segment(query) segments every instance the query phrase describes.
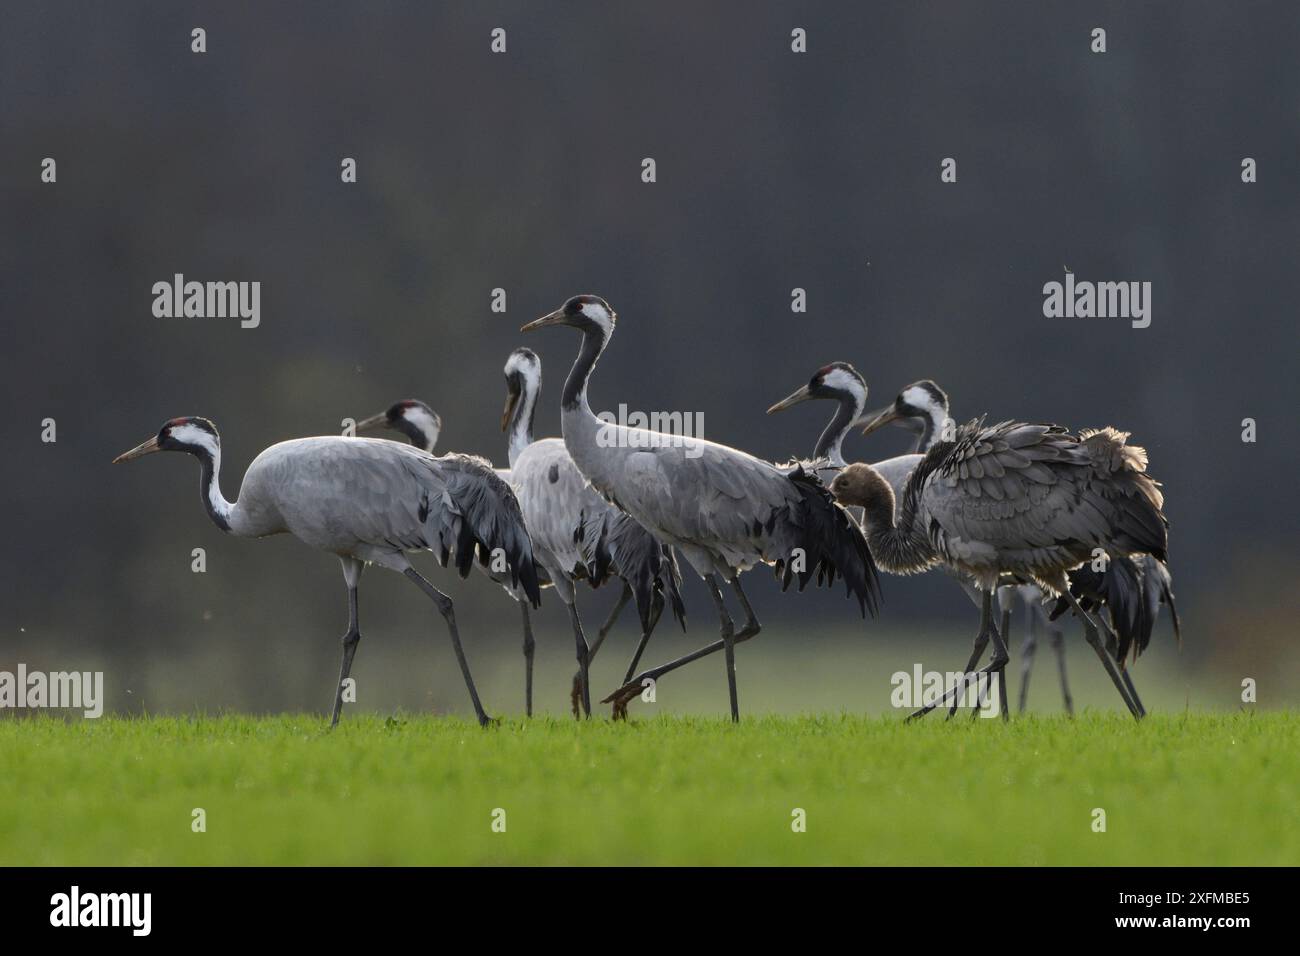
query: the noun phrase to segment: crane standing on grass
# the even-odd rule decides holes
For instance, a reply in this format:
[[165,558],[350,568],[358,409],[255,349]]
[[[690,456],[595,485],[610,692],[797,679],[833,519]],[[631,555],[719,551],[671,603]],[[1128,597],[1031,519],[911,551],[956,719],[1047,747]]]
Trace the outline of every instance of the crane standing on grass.
[[[1147,647],[1162,604],[1169,604],[1176,638],[1181,642],[1180,624],[1172,591],[1172,580],[1165,561],[1148,554],[1109,555],[1106,572],[1093,571],[1090,562],[1068,572],[1071,589],[1086,611],[1103,604],[1117,640],[1108,641],[1106,649],[1121,664],[1120,675],[1140,713],[1145,711],[1125,663],[1131,652],[1134,659]],[[915,451],[926,452],[952,430],[948,394],[931,380],[922,380],[904,388],[890,405],[863,416],[865,436],[889,423],[909,429],[917,436]],[[1063,636],[1055,621],[1069,606],[1060,598],[1050,616],[1044,606],[1044,591],[1033,583],[1002,584],[998,592],[1003,624],[1001,634],[1007,640],[1013,602],[1019,596],[1026,608],[1026,635],[1022,651],[1022,678],[1018,709],[1025,710],[1028,685],[1039,629],[1049,632],[1057,660],[1062,693],[1067,712],[1074,713],[1066,672]],[[977,640],[966,670],[973,670],[987,644]],[[899,484],[887,473],[896,495],[901,497]],[[961,580],[964,589],[979,604],[969,584]]]
[[[629,680],[659,619],[667,596],[673,615],[684,628],[685,612],[679,590],[680,574],[673,552],[659,543],[626,514],[608,503],[585,482],[559,439],[533,440],[533,424],[541,383],[541,360],[528,348],[512,351],[504,368],[508,396],[501,427],[508,432],[509,469],[497,472],[516,489],[540,568],[568,608],[579,649],[579,672],[574,678],[572,701],[575,715],[581,705],[589,715],[589,698],[581,656],[586,644],[576,606],[575,581],[585,580],[594,588],[615,577],[624,581],[620,597],[587,653],[588,667],[627,601],[634,598],[641,625],[641,638],[623,680]],[[358,429],[383,425],[403,431],[418,446],[430,451],[437,436],[424,430],[437,417],[422,402],[397,402],[386,412],[358,424]],[[520,600],[524,615],[526,674],[526,710],[531,715],[533,642],[527,602]]]
[[[1004,574],[1034,582],[1049,594],[1062,596],[1089,627],[1088,638],[1135,718],[1141,715],[1114,662],[1098,639],[1095,623],[1070,592],[1067,572],[1092,559],[1095,548],[1111,556],[1146,553],[1163,560],[1167,549],[1167,527],[1158,484],[1147,475],[1145,450],[1127,444],[1127,435],[1110,428],[1085,431],[1076,436],[1056,425],[1009,422],[988,426],[977,420],[957,429],[953,440],[936,442],[909,476],[898,511],[890,483],[868,464],[851,464],[834,479],[831,490],[842,503],[863,506],[865,527],[873,556],[885,570],[912,574],[942,563],[971,578],[982,593],[981,628],[976,642],[993,641],[993,662],[973,676],[1002,672],[1010,656],[993,619],[992,598]],[[1099,625],[1115,637],[1103,617]]]
[[[812,578],[829,584],[840,574],[864,613],[876,609],[879,594],[875,567],[858,526],[836,505],[817,476],[798,465],[783,469],[725,445],[609,423],[594,415],[587,400],[588,378],[614,331],[616,314],[606,301],[598,296],[583,295],[570,298],[561,308],[524,326],[522,331],[564,325],[582,332],[582,345],[564,387],[561,404],[564,444],[578,469],[597,491],[626,511],[664,545],[678,548],[707,585],[719,615],[721,640],[678,659],[639,674],[606,699],[620,714],[648,681],[718,650],[724,650],[732,719],[739,719],[733,647],[759,633],[760,625],[739,582],[740,573],[760,563],[774,564],[785,585],[796,575],[801,589]],[[744,626],[737,632],[723,600],[720,581],[729,583],[747,618]]]
[[455,453],[438,458],[392,441],[328,436],[296,439],[275,444],[261,452],[247,470],[236,502],[226,501],[220,489],[221,444],[216,427],[207,418],[185,417],[168,420],[156,435],[114,459],[114,464],[162,451],[184,452],[200,460],[202,501],[211,520],[224,532],[253,539],[287,532],[308,545],[339,556],[348,592],[349,616],[339,681],[334,696],[330,727],[337,725],[346,681],[360,637],[358,617],[358,582],[365,565],[374,563],[406,575],[434,602],[445,621],[479,723],[486,726],[491,720],[481,705],[459,636],[452,601],[411,566],[404,553],[419,550],[433,551],[444,566],[451,557],[463,578],[476,557],[486,562],[493,551],[503,555],[512,579],[536,606],[540,600],[531,544],[516,497],[483,460]]

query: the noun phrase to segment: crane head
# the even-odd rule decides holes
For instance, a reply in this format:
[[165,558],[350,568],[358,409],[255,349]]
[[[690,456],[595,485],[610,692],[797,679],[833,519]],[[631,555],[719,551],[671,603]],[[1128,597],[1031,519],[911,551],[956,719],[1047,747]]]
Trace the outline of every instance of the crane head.
[[440,416],[424,402],[416,400],[403,400],[393,404],[384,412],[365,419],[356,424],[357,433],[387,428],[398,431],[406,435],[411,444],[431,453],[437,443],[442,425]]
[[501,421],[502,432],[507,429],[516,407],[524,395],[536,395],[541,386],[541,363],[539,357],[530,349],[522,347],[516,349],[509,355],[503,370],[507,385],[507,398]]
[[165,423],[156,435],[113,459],[114,464],[131,460],[159,451],[181,451],[201,456],[215,457],[220,452],[220,438],[215,426],[209,419],[195,416],[173,418]]
[[834,362],[819,369],[812,377],[808,383],[768,409],[766,414],[772,414],[809,399],[826,399],[839,401],[847,398],[857,405],[859,412],[865,403],[868,392],[867,383],[851,364],[844,362]]
[[948,417],[949,405],[948,397],[938,385],[931,380],[926,379],[913,383],[902,390],[891,405],[866,414],[858,421],[864,424],[862,434],[869,434],[887,424],[894,423],[913,430],[919,430],[920,424],[927,420],[941,422]]
[[585,331],[600,332],[607,338],[612,334],[617,315],[606,300],[596,295],[585,294],[572,297],[560,308],[521,327],[521,331],[525,332],[556,325],[565,325]]
[[847,507],[861,506],[872,516],[880,514],[893,516],[895,506],[895,496],[892,488],[882,475],[868,463],[853,463],[842,469],[830,484],[829,490],[839,504]]

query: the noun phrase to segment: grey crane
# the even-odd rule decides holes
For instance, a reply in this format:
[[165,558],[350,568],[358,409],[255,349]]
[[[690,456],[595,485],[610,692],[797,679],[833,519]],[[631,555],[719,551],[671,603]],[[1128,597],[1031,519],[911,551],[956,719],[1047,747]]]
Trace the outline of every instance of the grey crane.
[[[407,399],[393,403],[387,410],[356,423],[355,428],[358,433],[390,429],[404,434],[413,446],[430,453],[434,452],[442,427],[441,416],[421,400]],[[532,629],[528,597],[520,587],[512,582],[508,571],[495,571],[492,564],[477,563],[476,568],[502,587],[521,607],[524,639],[523,650],[526,663],[525,695],[526,715],[531,717],[533,710],[533,664],[535,641]],[[539,563],[534,563],[540,588],[551,587],[551,582],[544,567]],[[509,485],[510,481],[510,469],[494,468],[495,473]],[[578,698],[575,692],[575,713]]]
[[430,549],[445,567],[450,558],[463,578],[476,557],[485,561],[492,552],[503,555],[513,580],[536,606],[539,596],[531,543],[515,496],[482,459],[455,454],[438,457],[391,441],[333,436],[302,438],[277,443],[263,450],[247,468],[236,502],[226,501],[220,489],[221,443],[216,427],[204,417],[183,417],[166,421],[157,435],[113,459],[116,464],[161,451],[185,452],[200,460],[202,501],[210,518],[223,532],[253,539],[288,532],[307,545],[339,556],[348,593],[349,625],[343,639],[342,665],[332,707],[331,728],[339,722],[344,688],[360,638],[358,615],[358,582],[366,564],[376,564],[404,574],[432,600],[443,617],[478,720],[485,727],[490,721],[480,702],[459,635],[452,601],[412,567],[405,552]]
[[[828,484],[847,466],[842,447],[848,432],[865,418],[881,417],[881,411],[863,416],[869,389],[861,374],[848,362],[833,362],[814,373],[809,382],[766,410],[769,415],[809,400],[828,400],[836,403],[836,409],[815,445],[812,459],[825,464],[818,473]],[[923,458],[923,454],[913,453],[877,462],[872,465],[890,485],[894,493],[896,504],[902,500],[902,491],[910,474]],[[940,568],[960,586],[977,608],[982,607],[982,596],[973,581],[949,566],[940,564]],[[918,443],[928,447],[943,430],[945,418],[927,419],[916,427]],[[909,394],[930,383],[919,383],[906,390]],[[950,718],[957,710],[958,700],[954,699],[949,711]],[[910,425],[912,417],[898,417],[896,421]],[[852,508],[855,518],[862,520],[861,509]],[[977,658],[967,666],[966,671],[974,670]],[[1004,687],[998,689],[1005,702]],[[946,398],[943,411],[946,417]]]
[[390,429],[404,434],[412,445],[431,454],[435,450],[442,428],[442,417],[425,403],[418,400],[408,399],[393,403],[386,411],[362,420],[355,424],[355,431],[359,433]]
[[[413,446],[430,453],[435,449],[442,427],[441,417],[429,406],[420,400],[408,399],[393,403],[386,411],[357,422],[355,427],[357,432],[370,432],[385,429],[395,430],[405,435]],[[522,589],[512,582],[508,571],[495,571],[492,564],[477,563],[478,570],[502,587],[518,604],[521,609],[524,639],[523,648],[526,664],[525,687],[525,713],[531,718],[533,711],[533,662],[535,650],[535,640],[531,625],[530,602]],[[534,563],[540,588],[552,587],[546,570],[540,563]],[[511,480],[510,469],[494,468],[495,473],[509,485]],[[575,678],[574,710],[578,710],[578,686]]]
[[[539,566],[568,608],[578,648],[580,669],[574,680],[573,706],[589,713],[589,695],[581,650],[586,644],[576,604],[575,582],[584,580],[595,589],[615,577],[624,583],[620,597],[585,656],[588,668],[624,606],[634,599],[641,625],[641,638],[623,680],[630,680],[667,601],[678,623],[685,626],[685,609],[680,594],[680,574],[673,551],[660,544],[628,515],[612,506],[586,483],[565,450],[562,439],[533,440],[533,428],[541,384],[541,362],[532,349],[520,348],[510,354],[504,368],[508,396],[501,426],[507,431],[510,469],[497,471],[515,487]],[[433,413],[421,402],[400,402],[362,424],[382,424],[405,432],[417,446],[431,437],[423,430]],[[533,642],[527,603],[521,600],[525,625],[526,709],[531,715]]]
[[[630,515],[665,545],[677,548],[707,584],[719,616],[721,640],[677,659],[642,672],[606,699],[619,714],[643,688],[643,683],[716,651],[724,650],[732,720],[739,719],[733,648],[759,633],[759,623],[740,584],[739,574],[759,563],[774,565],[785,587],[796,575],[801,590],[814,577],[828,585],[840,574],[863,612],[875,611],[879,596],[876,570],[860,529],[834,501],[818,477],[800,464],[782,468],[725,445],[607,422],[593,414],[587,398],[588,379],[615,328],[616,314],[605,300],[592,294],[572,297],[560,308],[522,327],[526,331],[563,324],[582,332],[581,348],[563,389],[561,404],[564,444],[580,472],[594,488]],[[738,632],[726,608],[719,580],[729,583],[747,619]]]
[[[957,429],[952,439],[937,442],[909,476],[896,518],[894,489],[875,469],[865,463],[849,465],[832,481],[832,491],[841,502],[864,507],[867,540],[878,564],[897,573],[916,573],[941,562],[970,577],[983,594],[980,634],[994,644],[993,661],[974,675],[1001,674],[1010,655],[993,620],[992,599],[1004,574],[1037,584],[1048,594],[1063,596],[1078,616],[1092,626],[1088,638],[1135,718],[1141,716],[1112,658],[1098,639],[1096,625],[1071,592],[1067,572],[1089,561],[1098,547],[1109,556],[1145,553],[1164,560],[1167,547],[1167,527],[1159,485],[1146,474],[1147,456],[1142,448],[1127,443],[1128,434],[1107,428],[1071,434],[1057,425],[1005,422],[988,426],[979,419]],[[1103,615],[1099,626],[1115,638]]]
[[[511,482],[516,490],[542,566],[546,569],[570,615],[578,651],[579,674],[574,677],[584,713],[590,717],[589,660],[599,648],[630,593],[634,597],[641,626],[640,639],[623,680],[630,680],[663,610],[665,595],[679,624],[685,628],[685,610],[680,594],[680,574],[673,549],[660,543],[628,514],[605,499],[586,481],[560,438],[534,439],[533,428],[541,386],[541,361],[530,348],[515,349],[506,361],[507,400],[501,422],[507,432]],[[585,579],[593,589],[614,578],[623,580],[624,589],[596,642],[588,652],[576,603],[575,582]]]
[[[816,371],[808,383],[766,410],[769,415],[785,410],[805,401],[817,399],[836,401],[836,411],[819,437],[811,459],[819,464],[818,475],[828,484],[848,463],[843,455],[842,444],[849,431],[863,420],[868,388],[861,374],[848,362],[834,362]],[[883,475],[899,496],[907,478],[923,456],[918,453],[904,455],[874,463],[875,469]]]
[[[1087,611],[1103,604],[1118,640],[1107,642],[1107,651],[1120,662],[1122,678],[1140,713],[1145,711],[1126,664],[1130,647],[1134,658],[1147,647],[1162,603],[1170,605],[1176,637],[1181,641],[1180,625],[1172,592],[1172,580],[1166,564],[1150,555],[1114,556],[1104,574],[1087,564],[1068,572],[1072,590]],[[1030,675],[1040,627],[1051,635],[1066,711],[1074,713],[1065,664],[1063,633],[1055,621],[1069,606],[1060,598],[1051,614],[1046,613],[1043,591],[1032,583],[1004,584],[997,593],[1002,616],[1002,636],[1007,639],[1013,604],[1018,597],[1025,605],[1026,635],[1022,651],[1022,675],[1018,709],[1025,710]],[[921,380],[903,389],[889,406],[863,416],[865,436],[887,424],[899,425],[916,434],[916,451],[926,451],[953,429],[948,394],[931,380]],[[977,641],[967,671],[971,671],[986,647]],[[891,481],[897,495],[898,485]]]

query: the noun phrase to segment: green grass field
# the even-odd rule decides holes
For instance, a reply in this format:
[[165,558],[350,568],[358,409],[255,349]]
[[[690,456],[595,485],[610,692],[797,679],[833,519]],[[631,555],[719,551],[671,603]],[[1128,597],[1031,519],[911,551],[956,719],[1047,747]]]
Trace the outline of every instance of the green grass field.
[[[1118,714],[1089,712],[1077,718],[1029,716],[1010,721],[934,719],[907,726],[897,717],[830,716],[750,718],[737,727],[720,718],[634,717],[630,723],[508,720],[488,732],[457,718],[350,716],[331,734],[316,716],[116,719],[67,723],[48,717],[0,721],[0,865],[215,864],[1292,864],[1299,864],[1300,718],[1289,712],[1154,715],[1140,724]],[[206,833],[191,832],[192,811],[206,810]],[[792,809],[806,810],[806,832],[792,832]],[[1106,833],[1092,831],[1094,807],[1106,811]],[[505,833],[491,830],[495,808],[505,810]]]

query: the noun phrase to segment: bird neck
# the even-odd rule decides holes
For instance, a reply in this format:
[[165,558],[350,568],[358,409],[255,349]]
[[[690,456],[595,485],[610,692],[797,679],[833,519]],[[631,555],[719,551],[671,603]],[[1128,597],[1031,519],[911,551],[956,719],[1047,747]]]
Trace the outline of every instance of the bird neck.
[[508,459],[513,469],[519,456],[534,440],[534,421],[539,390],[528,376],[520,375],[520,396],[514,407],[508,428]]
[[917,517],[920,486],[909,481],[896,517],[896,499],[892,489],[883,477],[877,474],[878,484],[876,492],[860,503],[864,509],[862,525],[872,557],[882,569],[895,574],[911,574],[926,570],[934,563],[934,550],[927,538],[918,529]]
[[427,452],[432,453],[437,444],[437,433],[431,434],[416,424],[403,418],[395,422],[395,427],[407,437],[411,445]]
[[587,386],[590,375],[596,363],[607,344],[609,335],[601,328],[594,325],[583,330],[583,338],[579,353],[566,380],[562,397],[562,411],[570,412],[582,409],[590,413],[590,408],[587,397]]
[[202,449],[194,453],[201,463],[201,494],[204,506],[211,520],[223,531],[231,532],[231,521],[234,505],[226,500],[221,492],[219,480],[221,453],[219,447],[214,450]]
[[813,459],[828,459],[836,467],[843,467],[845,463],[842,451],[842,443],[849,430],[861,414],[865,403],[864,399],[845,391],[839,393],[836,412],[819,438],[813,453]]

